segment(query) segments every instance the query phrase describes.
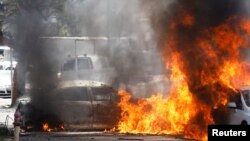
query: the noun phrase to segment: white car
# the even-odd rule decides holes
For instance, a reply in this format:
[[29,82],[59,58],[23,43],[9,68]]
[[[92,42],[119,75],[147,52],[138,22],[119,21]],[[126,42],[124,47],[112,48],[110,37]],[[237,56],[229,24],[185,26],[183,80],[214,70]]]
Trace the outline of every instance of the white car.
[[229,124],[236,125],[240,125],[238,124],[245,125],[249,125],[250,123],[250,87],[244,87],[240,89],[238,94],[234,97],[234,100],[228,103],[228,106],[230,109]]
[[12,70],[10,69],[14,70],[15,66],[16,68],[17,62],[15,61],[0,61],[0,70]]
[[11,71],[7,70],[0,70],[0,98],[10,98],[11,96]]

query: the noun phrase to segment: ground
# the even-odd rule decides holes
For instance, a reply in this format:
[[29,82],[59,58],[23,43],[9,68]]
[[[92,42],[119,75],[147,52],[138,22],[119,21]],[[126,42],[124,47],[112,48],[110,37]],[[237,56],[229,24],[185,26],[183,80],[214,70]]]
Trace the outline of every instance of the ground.
[[30,141],[34,139],[35,137],[36,141],[69,141],[67,140],[76,141],[182,141],[186,140],[184,139],[179,136],[165,136],[167,135],[161,136],[145,135],[141,135],[115,134],[99,132],[71,132],[69,133],[65,132],[62,132],[58,133],[32,133],[28,135],[22,136],[21,135],[20,141]]
[[13,123],[15,107],[10,107],[11,101],[12,100],[8,98],[4,99],[0,98],[0,141],[12,141],[12,138],[11,131],[13,131]]
[[13,122],[14,116],[15,106],[11,107],[10,108],[11,101],[12,100],[8,98],[2,99],[4,98],[0,98],[0,127],[5,126],[8,128],[13,128]]

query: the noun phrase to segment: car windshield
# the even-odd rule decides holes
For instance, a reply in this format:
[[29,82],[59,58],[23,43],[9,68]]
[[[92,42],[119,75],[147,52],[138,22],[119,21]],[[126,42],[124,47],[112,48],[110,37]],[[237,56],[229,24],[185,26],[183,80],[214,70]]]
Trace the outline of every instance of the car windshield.
[[245,90],[241,92],[243,93],[242,94],[245,102],[248,107],[250,107],[250,90]]
[[[78,70],[91,69],[92,69],[93,66],[92,65],[91,59],[89,57],[86,57],[82,58],[78,58],[77,60],[78,66],[77,64]],[[74,59],[67,61],[63,66],[63,71],[71,71],[75,70],[75,59]]]

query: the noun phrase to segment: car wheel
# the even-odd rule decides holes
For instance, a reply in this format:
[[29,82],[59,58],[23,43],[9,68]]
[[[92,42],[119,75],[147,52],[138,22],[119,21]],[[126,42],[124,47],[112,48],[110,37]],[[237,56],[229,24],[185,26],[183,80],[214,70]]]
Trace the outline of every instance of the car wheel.
[[248,125],[246,121],[242,121],[241,124],[242,125]]

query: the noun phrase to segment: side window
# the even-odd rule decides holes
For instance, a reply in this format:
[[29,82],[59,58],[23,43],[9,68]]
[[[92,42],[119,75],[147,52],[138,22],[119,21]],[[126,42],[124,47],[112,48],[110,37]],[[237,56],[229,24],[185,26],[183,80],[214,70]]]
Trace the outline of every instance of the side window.
[[236,105],[238,109],[242,109],[242,103],[240,95],[240,93],[237,93],[235,99]]
[[96,101],[111,101],[112,99],[113,94],[114,96],[114,90],[112,88],[106,87],[108,88],[92,88],[93,99]]
[[230,97],[229,101],[235,102],[235,103],[237,107],[237,109],[242,109],[242,107],[241,94],[239,92],[235,93],[237,92],[232,92],[231,94],[230,92]]
[[75,60],[73,59],[74,60],[70,60],[63,65],[63,71],[70,71],[75,69]]
[[87,88],[77,87],[73,87],[75,88],[69,88],[61,90],[61,92],[59,92],[57,96],[58,96],[59,100],[72,101],[90,101],[90,99]]
[[244,100],[247,106],[250,107],[250,91],[248,90],[246,90],[242,92]]

